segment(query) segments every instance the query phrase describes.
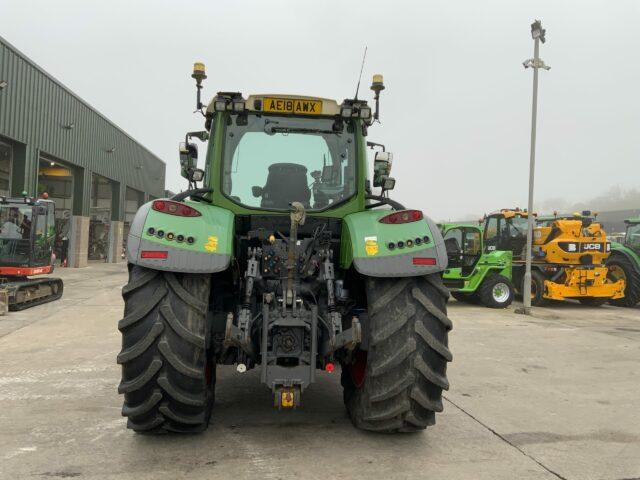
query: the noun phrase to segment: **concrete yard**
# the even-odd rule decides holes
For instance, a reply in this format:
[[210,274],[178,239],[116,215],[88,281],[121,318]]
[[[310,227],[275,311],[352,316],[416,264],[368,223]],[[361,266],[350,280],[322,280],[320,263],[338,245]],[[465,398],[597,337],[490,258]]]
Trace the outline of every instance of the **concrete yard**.
[[418,479],[640,479],[640,309],[592,308],[570,303],[537,309],[535,318],[451,302],[449,312],[455,326],[449,341],[455,357],[448,374],[453,388],[446,393],[445,412],[438,416],[437,425],[420,434],[383,435],[360,432],[352,427],[343,408],[338,372],[319,374],[319,381],[304,394],[305,408],[291,412],[274,412],[270,392],[259,383],[256,371],[239,376],[232,367],[221,368],[212,423],[207,433],[194,436],[167,435],[159,437],[139,436],[126,429],[116,388],[121,374],[115,360],[121,342],[116,323],[122,312],[120,289],[127,279],[124,264],[94,264],[84,269],[55,271],[65,279],[65,294],[61,301],[0,317],[0,478],[156,479],[161,478],[280,479]]

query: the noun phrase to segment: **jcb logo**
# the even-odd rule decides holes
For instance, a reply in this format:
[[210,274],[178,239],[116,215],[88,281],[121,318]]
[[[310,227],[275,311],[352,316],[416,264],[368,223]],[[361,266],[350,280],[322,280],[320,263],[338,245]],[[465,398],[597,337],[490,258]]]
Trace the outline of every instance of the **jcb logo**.
[[602,249],[602,245],[598,243],[585,243],[583,244],[582,245],[583,251],[601,251]]

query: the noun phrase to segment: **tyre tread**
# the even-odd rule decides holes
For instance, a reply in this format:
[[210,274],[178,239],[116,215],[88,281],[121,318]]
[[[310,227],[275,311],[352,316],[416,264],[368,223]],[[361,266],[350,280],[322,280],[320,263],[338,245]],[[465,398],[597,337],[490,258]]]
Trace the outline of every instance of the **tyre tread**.
[[446,314],[446,305],[449,295],[438,274],[423,277],[414,277],[398,279],[367,278],[367,296],[372,300],[368,315],[370,340],[364,382],[360,388],[356,387],[350,375],[348,364],[343,365],[342,383],[345,389],[345,402],[352,421],[358,427],[365,430],[384,432],[415,432],[435,423],[435,412],[442,412],[442,390],[450,388],[446,375],[446,365],[453,357],[448,345],[448,333],[453,324]]

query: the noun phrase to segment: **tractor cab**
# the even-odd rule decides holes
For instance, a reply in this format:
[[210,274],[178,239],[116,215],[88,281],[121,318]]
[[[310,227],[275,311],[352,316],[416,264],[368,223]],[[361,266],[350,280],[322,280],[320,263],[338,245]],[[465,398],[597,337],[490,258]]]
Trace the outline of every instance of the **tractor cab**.
[[484,239],[485,249],[487,252],[496,251],[508,251],[512,252],[514,260],[523,259],[526,247],[528,223],[528,213],[517,208],[515,209],[504,209],[486,216],[484,220]]
[[634,252],[638,255],[640,255],[640,218],[626,219],[625,222],[627,225],[626,232],[623,245],[628,248]]

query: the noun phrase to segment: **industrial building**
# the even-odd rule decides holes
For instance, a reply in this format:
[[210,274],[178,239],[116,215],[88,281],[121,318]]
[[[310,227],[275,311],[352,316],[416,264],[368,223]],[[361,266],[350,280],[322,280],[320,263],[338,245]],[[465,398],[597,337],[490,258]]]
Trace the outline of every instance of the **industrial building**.
[[163,196],[165,181],[165,163],[104,116],[50,75],[0,36],[0,196],[41,195],[46,192],[56,205],[56,254],[58,261],[69,266],[82,267],[92,260],[114,262],[120,261],[128,227],[138,207],[148,200]]

